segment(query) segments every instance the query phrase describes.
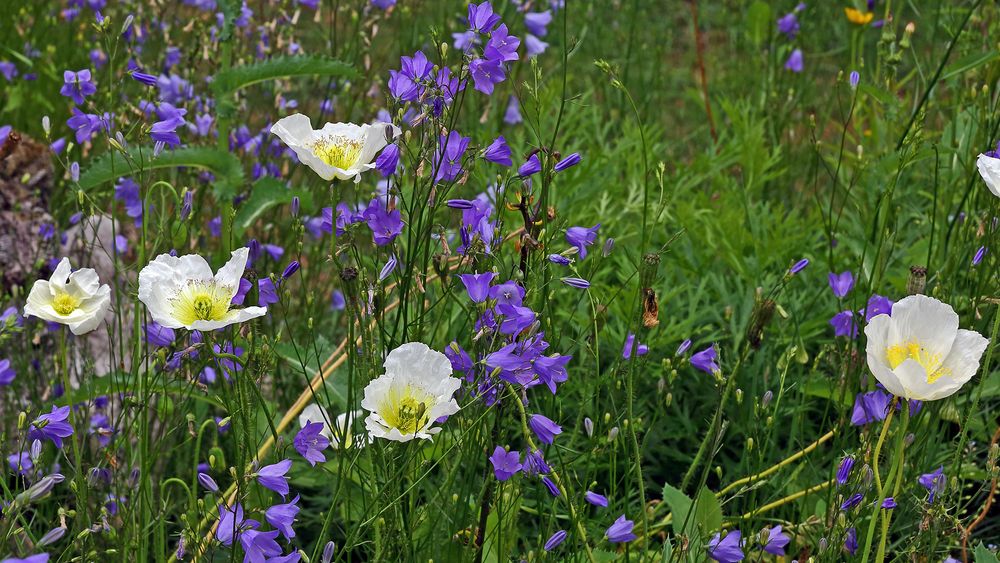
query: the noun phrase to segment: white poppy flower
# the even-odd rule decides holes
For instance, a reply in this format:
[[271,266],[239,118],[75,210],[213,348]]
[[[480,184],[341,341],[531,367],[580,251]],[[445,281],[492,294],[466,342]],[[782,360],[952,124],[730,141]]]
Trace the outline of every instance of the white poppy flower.
[[372,381],[365,389],[361,406],[370,413],[365,421],[370,436],[403,442],[416,438],[431,439],[441,428],[431,427],[438,418],[456,413],[459,407],[453,396],[461,384],[459,379],[451,376],[452,370],[450,360],[443,354],[433,350],[424,344],[415,342],[403,344],[389,353],[384,363],[385,374]]
[[867,340],[867,364],[874,375],[889,392],[906,399],[926,401],[939,399],[952,395],[978,371],[980,359],[990,341],[974,331],[959,329],[959,318],[951,306],[924,295],[911,295],[894,304],[890,315],[883,314],[873,317],[865,329]]
[[64,257],[60,261],[49,280],[36,280],[28,296],[24,311],[25,316],[33,316],[48,321],[68,325],[74,335],[86,334],[96,329],[105,316],[110,306],[110,297],[111,289],[107,284],[101,285],[97,272],[93,269],[85,268],[72,272],[69,259]]
[[352,430],[353,423],[363,412],[359,410],[341,413],[333,421],[333,429],[328,422],[331,418],[326,409],[312,402],[305,407],[299,416],[298,421],[301,428],[310,423],[322,423],[323,427],[320,433],[329,440],[331,449],[341,449],[341,438],[343,438],[343,449],[367,446],[367,438],[363,436],[354,436]]
[[244,247],[232,252],[232,258],[215,274],[206,260],[199,255],[192,254],[178,257],[163,253],[140,271],[138,297],[146,305],[153,320],[166,328],[186,328],[190,330],[209,331],[262,316],[268,311],[265,307],[248,307],[233,310],[231,301],[238,290],[248,257],[248,248]]
[[314,170],[319,176],[328,181],[338,178],[342,180],[353,179],[357,184],[362,173],[375,167],[372,162],[380,151],[400,133],[400,129],[394,125],[382,122],[359,125],[351,123],[327,123],[321,130],[313,130],[309,116],[294,114],[281,119],[271,127],[271,131],[295,152],[300,161]]
[[977,166],[981,176],[987,185],[990,191],[996,196],[1000,197],[1000,158],[993,157],[985,154],[979,154],[977,161]]

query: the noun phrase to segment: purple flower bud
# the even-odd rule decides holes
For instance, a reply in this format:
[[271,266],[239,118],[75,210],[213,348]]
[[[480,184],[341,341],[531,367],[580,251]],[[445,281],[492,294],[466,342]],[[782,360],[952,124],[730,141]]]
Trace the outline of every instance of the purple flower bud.
[[180,217],[182,221],[187,219],[191,215],[193,203],[193,191],[188,190],[184,195],[182,207]]
[[300,199],[298,196],[294,196],[291,202],[291,213],[293,217],[298,217],[300,209]]
[[842,502],[840,509],[843,511],[847,511],[853,508],[859,504],[863,498],[863,495],[860,493],[855,493]]
[[602,256],[606,258],[610,255],[613,249],[615,240],[610,237],[605,241],[602,251]]
[[589,281],[580,278],[570,277],[564,277],[566,278],[561,278],[561,282],[569,286],[580,289],[588,289],[591,285]]
[[987,250],[986,246],[981,246],[976,252],[972,261],[972,266],[978,266],[982,261]]
[[63,474],[55,473],[43,477],[36,483],[27,489],[22,495],[26,495],[29,500],[36,501],[46,497],[52,490],[56,484],[61,483],[64,479]]
[[795,263],[789,271],[790,275],[794,275],[805,269],[809,264],[809,259],[802,259]]
[[572,167],[579,163],[582,159],[579,153],[573,153],[559,161],[554,167],[554,172],[560,172],[567,169]]
[[471,201],[462,199],[454,199],[446,201],[446,205],[449,207],[455,209],[474,209],[475,205]]
[[325,546],[322,555],[321,559],[322,563],[330,563],[333,558],[336,545],[333,541],[329,541]]
[[837,472],[836,479],[839,485],[843,485],[847,483],[850,473],[855,461],[851,456],[846,456],[841,462]]
[[75,161],[70,164],[70,175],[73,182],[78,182],[80,174],[80,166],[78,162]]
[[593,437],[594,427],[593,421],[589,417],[585,417],[584,422],[584,427],[586,434],[587,432],[588,437]]
[[61,526],[52,529],[39,539],[36,545],[40,547],[52,544],[60,540],[66,533],[66,528]]
[[887,497],[882,503],[881,507],[885,509],[894,509],[897,505],[897,504],[893,497]]
[[554,482],[546,476],[542,477],[542,481],[553,497],[561,497],[561,492]]
[[157,77],[155,76],[137,71],[130,72],[130,74],[133,79],[147,86],[153,87],[157,86]]
[[293,260],[284,270],[282,274],[282,279],[288,279],[294,275],[300,268],[300,262]]
[[199,472],[197,476],[198,482],[205,488],[210,491],[214,493],[219,493],[219,488],[217,484],[213,478],[209,475],[205,473]]
[[849,78],[850,87],[855,90],[859,84],[860,78],[860,74],[856,71],[851,71]]
[[394,255],[389,257],[388,261],[381,270],[378,279],[380,282],[385,280],[395,269],[397,265],[397,260]]
[[571,264],[572,260],[569,258],[559,254],[551,254],[547,257],[550,262],[557,264],[565,266]]
[[585,494],[585,500],[590,504],[595,506],[606,507],[608,506],[608,499],[604,496],[593,492],[588,490]]
[[685,339],[679,346],[675,353],[675,356],[680,356],[687,352],[687,351],[691,346],[693,342],[689,339]]
[[545,543],[543,547],[546,552],[551,551],[560,545],[566,538],[568,534],[565,530],[559,530],[553,534]]

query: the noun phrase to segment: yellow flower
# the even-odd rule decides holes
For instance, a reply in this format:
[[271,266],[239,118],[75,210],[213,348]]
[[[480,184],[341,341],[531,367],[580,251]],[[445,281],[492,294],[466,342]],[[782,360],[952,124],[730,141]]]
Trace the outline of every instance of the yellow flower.
[[874,12],[862,12],[854,8],[849,7],[845,7],[845,13],[848,20],[857,25],[867,25],[874,19]]

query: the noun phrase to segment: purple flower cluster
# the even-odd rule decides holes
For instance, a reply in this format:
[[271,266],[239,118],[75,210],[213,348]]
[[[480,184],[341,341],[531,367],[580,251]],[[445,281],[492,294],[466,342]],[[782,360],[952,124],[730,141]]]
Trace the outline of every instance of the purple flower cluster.
[[[777,19],[777,24],[778,32],[784,35],[787,40],[791,42],[795,40],[800,30],[800,23],[797,15],[806,8],[806,3],[799,3],[792,11]],[[787,70],[797,73],[801,73],[804,69],[802,49],[794,48],[788,58],[784,66]]]

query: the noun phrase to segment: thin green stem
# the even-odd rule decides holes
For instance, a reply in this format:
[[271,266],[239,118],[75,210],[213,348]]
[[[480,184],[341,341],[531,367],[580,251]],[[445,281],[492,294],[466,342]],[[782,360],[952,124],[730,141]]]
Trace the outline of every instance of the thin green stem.
[[861,561],[869,561],[869,557],[876,524],[878,520],[878,512],[885,497],[879,469],[879,459],[882,447],[888,434],[898,399],[894,398],[890,405],[874,450],[872,462],[872,467],[876,485],[876,491],[879,497],[879,500],[875,507],[867,534],[863,554]]

